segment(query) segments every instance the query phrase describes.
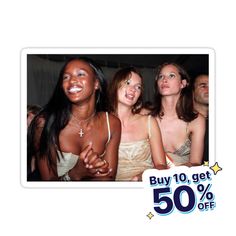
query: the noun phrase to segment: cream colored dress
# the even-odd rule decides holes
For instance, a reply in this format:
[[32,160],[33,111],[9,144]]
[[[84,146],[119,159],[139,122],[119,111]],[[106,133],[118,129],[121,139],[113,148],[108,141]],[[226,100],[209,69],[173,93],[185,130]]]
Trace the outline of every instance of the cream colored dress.
[[75,166],[79,158],[79,156],[72,153],[68,153],[62,152],[61,154],[58,150],[57,152],[59,157],[59,160],[57,160],[57,168],[58,176],[60,177],[64,175]]
[[[118,166],[116,178],[116,181],[129,181],[135,176],[143,172],[144,170],[154,168],[154,167],[151,155],[151,150],[150,146],[149,139],[144,139],[146,140],[142,140],[133,142],[121,142],[119,148],[119,153]],[[150,128],[150,116],[148,116],[148,125],[147,123],[149,138],[151,137]]]

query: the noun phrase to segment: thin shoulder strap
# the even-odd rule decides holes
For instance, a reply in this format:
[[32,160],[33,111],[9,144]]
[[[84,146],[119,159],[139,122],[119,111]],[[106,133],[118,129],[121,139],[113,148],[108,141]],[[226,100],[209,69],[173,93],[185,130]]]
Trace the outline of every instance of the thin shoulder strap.
[[148,130],[148,135],[150,139],[151,137],[151,125],[150,118],[151,120],[151,115],[148,115],[148,120],[147,124],[148,128],[147,126]]
[[106,117],[108,132],[108,138],[107,143],[109,143],[111,136],[110,127],[109,118],[109,114],[110,113],[106,112]]
[[186,127],[186,135],[188,133],[189,123],[190,122],[187,122]]

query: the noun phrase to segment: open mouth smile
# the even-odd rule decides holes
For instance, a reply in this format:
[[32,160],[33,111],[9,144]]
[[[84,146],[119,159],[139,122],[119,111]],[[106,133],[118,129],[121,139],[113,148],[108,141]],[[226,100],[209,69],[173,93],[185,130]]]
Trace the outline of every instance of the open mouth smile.
[[71,86],[68,90],[68,92],[73,94],[78,92],[82,91],[82,87],[74,86],[72,88]]

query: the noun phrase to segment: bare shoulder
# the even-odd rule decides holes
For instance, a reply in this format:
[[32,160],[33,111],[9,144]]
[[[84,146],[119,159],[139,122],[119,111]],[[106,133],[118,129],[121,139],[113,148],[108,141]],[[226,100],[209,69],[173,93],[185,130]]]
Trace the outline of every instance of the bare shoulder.
[[157,121],[157,117],[151,116],[153,115],[149,115],[147,116],[151,118],[148,118],[152,121]]
[[142,108],[139,114],[141,115],[145,115],[143,116],[148,115],[149,115],[151,111],[150,109],[146,108]]
[[206,119],[205,120],[204,116],[199,113],[198,114],[197,118],[192,121],[191,123],[192,123],[195,124],[193,123],[198,124],[205,123]]
[[151,127],[155,126],[154,125],[159,127],[158,121],[157,118],[158,117],[154,117],[150,115],[150,119]]
[[139,124],[140,122],[144,124],[145,123],[147,123],[148,117],[148,115],[138,113],[138,114],[133,115],[135,116],[135,119],[133,120],[138,121]]
[[156,118],[148,114],[146,115],[141,115],[141,119],[145,122],[147,123],[148,121],[149,119],[151,124],[152,123],[157,122]]
[[111,129],[116,130],[116,129],[120,130],[121,128],[121,123],[119,118],[114,115],[110,113],[108,113],[109,119],[109,121]]
[[137,117],[138,115],[138,119],[140,123],[144,126],[147,126],[148,122],[150,122],[150,126],[152,127],[157,124],[157,120],[155,119],[156,118],[150,115],[142,115],[138,114]]
[[197,129],[203,127],[205,127],[206,119],[200,114],[198,114],[197,118],[190,122],[190,127],[194,128],[192,129]]

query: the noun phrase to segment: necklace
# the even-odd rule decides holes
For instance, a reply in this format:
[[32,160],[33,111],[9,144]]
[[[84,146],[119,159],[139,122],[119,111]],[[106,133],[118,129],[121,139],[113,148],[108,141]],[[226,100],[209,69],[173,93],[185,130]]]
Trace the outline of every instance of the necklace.
[[82,138],[84,134],[85,134],[83,129],[81,125],[81,123],[83,123],[87,122],[92,119],[95,115],[96,112],[94,110],[94,113],[86,119],[82,120],[80,120],[71,113],[71,115],[77,122],[78,120],[78,125],[76,122],[76,124],[79,128],[79,132],[80,138]]

